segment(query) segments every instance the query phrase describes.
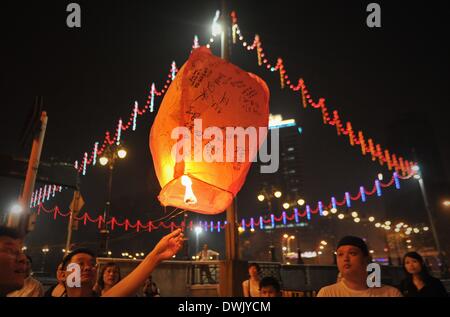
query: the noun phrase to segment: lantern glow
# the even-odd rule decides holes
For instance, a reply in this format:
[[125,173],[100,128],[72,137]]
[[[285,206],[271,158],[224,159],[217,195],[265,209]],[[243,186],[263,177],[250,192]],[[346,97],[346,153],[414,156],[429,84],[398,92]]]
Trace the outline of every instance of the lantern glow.
[[[269,117],[269,90],[265,82],[257,76],[240,69],[236,66],[215,56],[205,46],[192,51],[188,60],[180,69],[165,95],[150,131],[149,143],[155,171],[162,189],[157,197],[163,206],[172,206],[204,214],[217,214],[225,211],[244,184],[251,165],[260,147],[264,142],[267,136]],[[254,142],[245,142],[246,133],[252,134]],[[236,138],[237,142],[228,142]],[[205,90],[210,92],[205,96]]]
[[192,181],[189,176],[185,175],[184,174],[181,178],[181,182],[183,186],[185,186],[184,202],[187,204],[193,205],[197,203],[197,199],[192,189]]

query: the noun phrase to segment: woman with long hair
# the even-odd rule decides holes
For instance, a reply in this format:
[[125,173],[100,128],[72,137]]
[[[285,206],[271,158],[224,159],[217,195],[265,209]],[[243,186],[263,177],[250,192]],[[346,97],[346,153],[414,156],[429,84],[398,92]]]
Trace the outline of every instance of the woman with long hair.
[[103,295],[105,293],[109,290],[121,280],[121,275],[120,268],[117,264],[113,262],[109,262],[104,265],[100,271],[99,278],[97,282],[97,285],[96,290],[99,295]]
[[405,297],[447,297],[448,295],[446,290],[440,280],[431,276],[425,263],[421,255],[416,252],[408,252],[403,259],[403,267],[406,274],[406,278],[402,282],[400,286],[401,291]]
[[242,284],[243,291],[244,297],[260,297],[259,282],[260,284],[260,274],[261,270],[258,264],[256,263],[252,263],[248,265],[248,267],[249,279],[244,281]]

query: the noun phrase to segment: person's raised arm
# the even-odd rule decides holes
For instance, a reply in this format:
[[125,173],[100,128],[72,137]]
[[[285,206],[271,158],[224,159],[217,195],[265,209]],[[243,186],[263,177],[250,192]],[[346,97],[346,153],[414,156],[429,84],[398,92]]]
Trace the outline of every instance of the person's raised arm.
[[133,296],[144,283],[151,274],[154,269],[160,262],[171,258],[182,248],[183,240],[183,235],[180,228],[162,238],[155,247],[135,269],[123,279],[103,295],[105,297],[124,297]]

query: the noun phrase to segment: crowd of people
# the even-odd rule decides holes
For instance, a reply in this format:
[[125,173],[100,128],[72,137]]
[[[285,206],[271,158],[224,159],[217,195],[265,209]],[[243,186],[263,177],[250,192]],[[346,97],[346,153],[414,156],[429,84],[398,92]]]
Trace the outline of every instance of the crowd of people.
[[[431,276],[423,259],[417,252],[410,252],[404,255],[403,260],[403,266],[405,273],[405,278],[398,287],[383,285],[376,287],[369,287],[367,281],[368,276],[367,267],[371,260],[367,245],[363,239],[353,236],[346,236],[341,239],[337,245],[336,252],[337,267],[339,272],[336,283],[324,287],[319,290],[317,297],[448,297],[447,291],[440,280]],[[261,269],[257,263],[251,263],[248,268],[249,278],[242,283],[243,293],[245,297],[270,297],[281,296],[280,285],[276,278],[270,277],[260,278]]]
[[[122,279],[119,265],[112,262],[104,264],[98,272],[96,257],[91,250],[83,248],[75,249],[68,254],[57,267],[56,274],[57,283],[48,289],[45,293],[41,283],[31,276],[31,269],[32,259],[22,252],[22,239],[16,231],[10,228],[0,226],[0,297],[123,297],[136,296],[142,288],[142,296],[149,297],[156,297],[161,295],[159,289],[153,281],[151,275],[156,266],[162,261],[170,259],[182,248],[183,240],[183,234],[179,229],[163,237],[154,248],[134,270]],[[430,275],[424,260],[417,252],[409,252],[403,256],[403,266],[405,273],[405,279],[396,287],[384,285],[377,287],[368,287],[367,282],[367,266],[371,261],[367,246],[364,240],[358,237],[346,236],[339,241],[336,250],[337,267],[339,272],[339,277],[336,283],[322,287],[316,297],[448,297],[447,292],[440,280]],[[245,297],[282,297],[280,282],[272,276],[261,277],[261,267],[256,263],[251,263],[248,267],[249,278],[242,283],[242,289]],[[68,270],[68,266],[73,263],[77,264],[80,269],[80,285],[74,285],[67,280],[72,272]],[[208,250],[207,245],[203,250]]]
[[[97,263],[95,254],[89,249],[81,248],[73,250],[66,256],[58,267],[56,275],[58,283],[50,288],[44,295],[55,297],[123,297],[136,296],[141,288],[144,287],[144,296],[159,296],[159,290],[151,279],[151,273],[160,262],[171,258],[182,248],[183,236],[181,229],[177,229],[160,240],[154,248],[134,270],[122,279],[117,265],[113,263],[106,264],[102,269],[97,280]],[[25,257],[22,252],[22,238],[15,230],[5,227],[0,227],[0,296],[44,296],[42,286],[35,286],[37,281],[29,276],[30,268],[29,262],[24,260]],[[68,283],[68,278],[73,272],[68,270],[68,266],[73,263],[77,264],[80,269],[80,285],[73,283]]]

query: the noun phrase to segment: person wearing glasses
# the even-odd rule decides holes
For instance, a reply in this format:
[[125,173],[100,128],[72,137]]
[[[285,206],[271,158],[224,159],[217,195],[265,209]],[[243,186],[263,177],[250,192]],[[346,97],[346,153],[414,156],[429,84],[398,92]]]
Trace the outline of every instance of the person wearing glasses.
[[19,262],[20,255],[22,254],[21,250],[22,244],[21,238],[18,232],[8,227],[0,226],[0,297],[4,297],[9,293],[22,288],[24,284],[24,274],[22,273],[21,266]]
[[42,285],[39,281],[32,277],[31,268],[32,270],[32,261],[31,257],[23,253],[22,253],[18,260],[21,267],[21,271],[24,276],[24,286],[20,289],[8,294],[7,297],[43,297],[44,293],[44,290]]
[[[74,250],[65,257],[63,261],[63,271],[65,271],[64,283],[66,291],[62,297],[95,297],[99,296],[106,297],[124,297],[135,296],[155,268],[160,262],[170,259],[182,248],[183,240],[183,235],[180,228],[162,238],[155,247],[137,267],[129,274],[107,291],[99,294],[93,290],[97,280],[97,272],[96,257],[94,253],[88,249],[82,248]],[[71,272],[67,270],[68,266],[72,263],[78,264],[80,268],[80,285],[78,288],[76,283],[68,283],[72,278],[73,271]]]

